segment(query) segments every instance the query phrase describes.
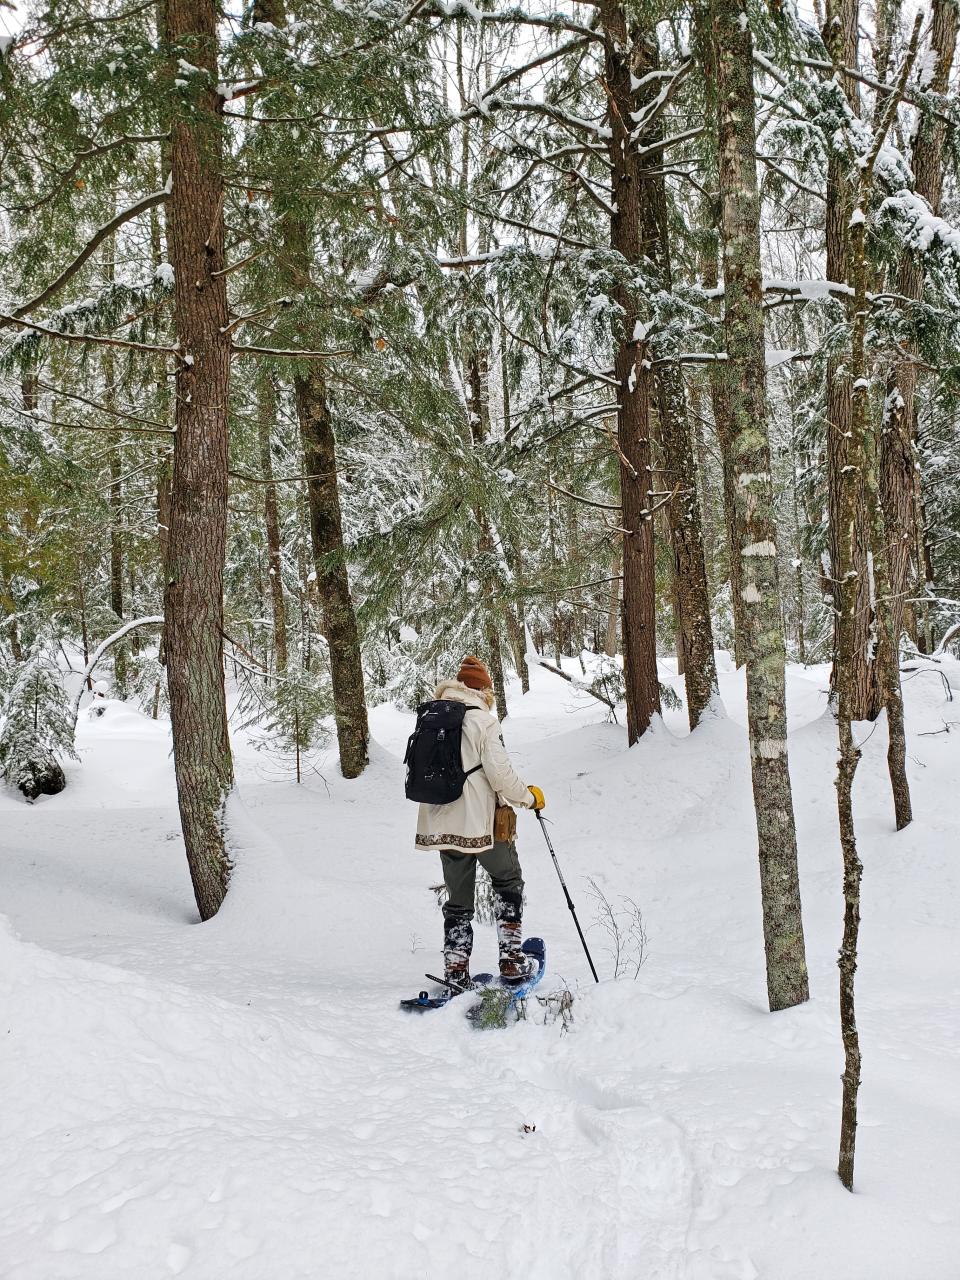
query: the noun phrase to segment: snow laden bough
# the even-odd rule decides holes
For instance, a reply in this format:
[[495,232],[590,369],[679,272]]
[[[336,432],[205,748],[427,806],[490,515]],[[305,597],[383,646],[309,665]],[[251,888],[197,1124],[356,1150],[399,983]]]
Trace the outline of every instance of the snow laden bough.
[[56,795],[64,789],[67,780],[60,760],[65,756],[77,758],[74,746],[73,720],[59,670],[45,645],[39,641],[18,672],[5,705],[0,740],[0,772],[7,783],[18,788],[30,803],[42,795]]

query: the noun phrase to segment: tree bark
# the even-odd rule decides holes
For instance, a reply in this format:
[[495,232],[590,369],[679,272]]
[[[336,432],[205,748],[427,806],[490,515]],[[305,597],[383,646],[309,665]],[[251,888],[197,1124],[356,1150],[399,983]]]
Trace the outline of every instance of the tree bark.
[[[873,625],[868,564],[869,531],[862,504],[855,511],[855,549],[854,576],[845,577],[836,570],[841,556],[840,540],[846,535],[841,530],[840,492],[846,467],[851,464],[853,378],[844,354],[829,357],[826,375],[826,451],[831,582],[834,604],[834,669],[831,686],[836,690],[836,659],[839,643],[839,619],[848,594],[854,598],[850,696],[854,699],[855,719],[874,720],[883,706],[878,668],[873,661]],[[849,166],[835,147],[830,150],[826,194],[826,270],[829,281],[847,282],[850,272],[850,221],[853,209]],[[835,65],[855,68],[858,64],[859,0],[828,0],[823,37]],[[850,76],[842,76],[841,83],[852,111],[860,115],[859,86]],[[850,327],[853,323],[853,301],[847,297],[843,302]]]
[[207,920],[218,911],[227,890],[231,866],[224,834],[225,803],[233,785],[222,659],[223,581],[227,513],[228,413],[231,356],[224,266],[223,173],[221,126],[222,99],[217,93],[217,9],[212,0],[166,0],[166,33],[174,59],[183,58],[207,73],[196,77],[195,109],[188,118],[175,114],[171,132],[171,192],[168,210],[169,247],[175,275],[174,318],[179,354],[176,381],[175,434],[165,603],[165,639],[175,767],[184,841],[200,917]]
[[269,581],[270,585],[274,641],[275,669],[280,675],[286,671],[288,660],[285,601],[282,577],[282,548],[276,486],[272,481],[271,430],[276,414],[276,390],[269,372],[261,371],[257,387],[257,421],[259,450],[262,476],[265,481],[263,500],[264,524],[267,544]]
[[[646,343],[637,336],[638,300],[635,288],[620,279],[614,286],[611,297],[622,313],[616,336],[614,370],[617,383],[617,411],[624,549],[624,570],[622,620],[624,672],[629,745],[635,743],[661,709],[656,654],[656,599],[653,521],[651,511],[651,406],[653,389]],[[607,152],[612,171],[611,247],[629,267],[641,262],[641,164],[630,124],[640,104],[632,83],[631,58],[633,44],[623,5],[613,0],[602,0],[599,11],[604,40],[605,79],[609,103],[607,117]]]
[[[674,597],[677,625],[678,672],[684,674],[689,726],[694,730],[718,693],[718,689],[694,445],[680,367],[671,361],[659,362],[655,378],[660,442],[664,470],[661,487],[674,492],[666,510],[673,560]],[[643,170],[641,191],[642,255],[656,267],[663,292],[669,293],[673,286],[665,179],[659,153],[654,156],[654,168]],[[639,42],[635,75],[640,79],[660,69],[660,56],[654,33]],[[663,140],[662,116],[640,138],[642,148]],[[654,89],[643,96],[646,103],[660,90],[660,81],[653,79]]]
[[[859,572],[856,541],[859,521],[866,525],[869,541],[867,565],[869,598],[872,610],[876,649],[874,663],[888,720],[888,766],[894,800],[896,825],[899,831],[912,820],[911,798],[906,773],[906,740],[898,653],[899,649],[889,563],[889,545],[880,496],[878,446],[870,402],[871,371],[866,350],[868,305],[869,267],[866,244],[866,218],[874,188],[876,158],[894,119],[888,96],[875,129],[873,147],[853,189],[858,203],[849,236],[850,280],[854,290],[850,361],[852,384],[851,434],[847,446],[847,464],[842,481],[845,554],[840,580],[844,588]],[[844,621],[853,638],[843,657],[851,663],[844,673],[851,717],[857,719],[855,698],[857,673],[854,624],[848,616]],[[898,84],[898,96],[917,55],[919,17]]]
[[320,365],[315,362],[309,372],[295,376],[294,387],[307,483],[311,537],[333,689],[334,709],[342,774],[347,779],[358,777],[367,765],[369,732],[359,634],[347,569],[339,494],[335,439],[328,401],[325,379]]
[[[916,643],[919,639],[916,607],[905,603],[909,596],[921,596],[927,578],[924,551],[923,499],[918,458],[915,395],[917,385],[916,342],[908,337],[901,344],[904,356],[892,367],[888,381],[881,441],[881,496],[888,534],[887,541],[890,572],[894,638],[897,645],[904,629]],[[940,211],[944,171],[943,156],[947,130],[945,121],[920,111],[911,150],[916,193],[925,199],[935,215]],[[934,0],[931,11],[930,46],[934,61],[928,91],[942,95],[948,91],[958,35],[958,9],[956,0]],[[897,277],[897,293],[916,302],[923,298],[925,275],[922,254],[907,246],[902,252]]]
[[[505,720],[508,714],[505,686],[502,650],[498,622],[497,581],[490,569],[495,550],[489,518],[481,503],[474,508],[477,531],[477,550],[486,655],[492,680],[499,720]],[[475,448],[481,446],[486,437],[489,425],[488,368],[485,356],[476,345],[471,345],[466,354],[465,369],[469,400],[469,431],[471,443]]]
[[619,547],[613,563],[606,622],[604,644],[604,654],[609,657],[615,657],[617,652],[617,640],[620,618],[621,589],[622,551]]
[[752,36],[738,0],[712,0],[708,9],[699,11],[702,42],[713,39],[716,76],[724,293],[725,374],[733,427],[732,458],[736,483],[736,505],[744,623],[746,628],[746,683],[753,792],[757,818],[768,997],[771,1011],[805,1002],[809,995],[798,875],[796,839],[788,758],[785,694],[785,660],[767,420],[764,318],[760,248],[760,206],[756,170],[756,131]]

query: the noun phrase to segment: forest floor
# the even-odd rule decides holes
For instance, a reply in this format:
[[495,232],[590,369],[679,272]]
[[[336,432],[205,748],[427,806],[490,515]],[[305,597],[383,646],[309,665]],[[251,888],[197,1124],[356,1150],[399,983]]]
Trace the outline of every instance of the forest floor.
[[[905,683],[915,823],[896,835],[884,769],[885,727],[869,725],[855,799],[864,867],[859,1013],[864,1062],[855,1196],[835,1178],[842,1058],[838,1029],[836,957],[843,913],[834,785],[835,729],[826,713],[826,668],[790,669],[791,753],[812,1000],[775,1016],[766,1012],[755,832],[750,793],[742,672],[721,675],[725,714],[689,736],[677,711],[628,753],[623,728],[603,722],[602,708],[542,670],[525,700],[513,689],[505,736],[521,775],[545,788],[555,845],[605,981],[594,987],[537,825],[521,813],[519,846],[527,882],[526,932],[547,939],[549,992],[565,982],[575,994],[569,1030],[532,999],[529,1020],[499,1031],[474,1031],[457,1005],[420,1017],[397,1009],[441,965],[437,858],[412,850],[414,808],[403,799],[400,756],[413,717],[388,706],[373,711],[374,761],[360,781],[344,783],[331,761],[299,787],[241,739],[236,743],[241,800],[230,815],[239,861],[228,903],[212,923],[197,925],[179,830],[167,727],[114,702],[100,720],[81,719],[80,756],[65,793],[29,808],[8,792],[0,804],[0,986],[0,1275],[6,1280],[449,1280],[957,1280],[960,1264],[960,663],[947,659]],[[586,879],[592,877],[618,910],[629,897],[642,909],[649,953],[638,974],[616,980]],[[494,932],[479,928],[475,968],[494,965]]]

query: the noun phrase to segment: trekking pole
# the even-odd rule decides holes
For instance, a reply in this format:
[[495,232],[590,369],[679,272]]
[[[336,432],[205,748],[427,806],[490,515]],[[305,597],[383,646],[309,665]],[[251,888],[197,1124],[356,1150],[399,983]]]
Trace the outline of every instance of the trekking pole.
[[589,951],[585,937],[576,914],[575,907],[570,895],[560,867],[542,815],[539,810],[534,810],[542,831],[565,896],[567,905],[571,913],[593,977],[595,982],[599,983],[599,978]]

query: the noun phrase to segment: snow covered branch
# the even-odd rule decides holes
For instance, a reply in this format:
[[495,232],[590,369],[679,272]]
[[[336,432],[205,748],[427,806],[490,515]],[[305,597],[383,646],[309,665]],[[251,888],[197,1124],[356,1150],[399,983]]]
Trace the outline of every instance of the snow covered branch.
[[55,339],[82,344],[91,344],[123,349],[127,349],[169,356],[175,356],[179,354],[176,348],[169,346],[136,342],[99,335],[72,333],[68,331],[55,329],[21,317],[15,314],[0,312],[0,329],[10,325],[21,326]]
[[16,307],[10,314],[0,314],[0,328],[19,320],[37,308],[61,290],[85,264],[102,244],[121,227],[143,213],[164,203],[169,197],[170,192],[165,188],[151,194],[120,212],[97,230],[81,251],[53,282],[32,298]]
[[147,626],[163,625],[165,618],[161,615],[150,615],[129,621],[103,641],[94,652],[83,671],[78,691],[75,697],[72,710],[73,725],[75,729],[84,689],[96,666],[107,651],[133,630]]
[[574,686],[577,690],[594,698],[609,708],[612,712],[616,712],[616,704],[604,694],[584,681],[569,674],[542,657],[533,650],[529,650],[525,655],[526,663],[541,667],[553,673]]

